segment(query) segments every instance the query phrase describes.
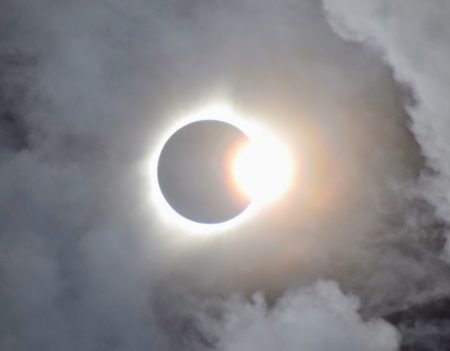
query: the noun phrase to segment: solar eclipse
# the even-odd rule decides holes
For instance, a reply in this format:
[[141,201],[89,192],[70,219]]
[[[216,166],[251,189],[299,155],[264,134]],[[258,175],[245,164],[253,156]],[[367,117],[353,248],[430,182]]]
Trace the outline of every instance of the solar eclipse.
[[292,158],[288,150],[282,142],[256,122],[242,117],[226,106],[212,106],[190,116],[168,133],[155,157],[155,177],[154,186],[157,186],[159,195],[156,201],[159,208],[163,207],[166,215],[170,213],[172,220],[184,222],[184,228],[188,224],[210,230],[236,225],[240,220],[257,211],[261,207],[279,200],[293,182],[294,168]]

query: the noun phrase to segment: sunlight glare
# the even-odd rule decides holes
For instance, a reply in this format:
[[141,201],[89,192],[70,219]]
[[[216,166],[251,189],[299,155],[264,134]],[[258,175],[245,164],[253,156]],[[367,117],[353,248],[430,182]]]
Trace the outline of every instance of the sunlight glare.
[[238,150],[234,158],[232,165],[232,176],[240,192],[251,201],[257,204],[263,204],[277,200],[287,191],[292,181],[293,173],[293,164],[290,156],[284,145],[274,138],[266,135],[258,140],[252,140],[244,143]]

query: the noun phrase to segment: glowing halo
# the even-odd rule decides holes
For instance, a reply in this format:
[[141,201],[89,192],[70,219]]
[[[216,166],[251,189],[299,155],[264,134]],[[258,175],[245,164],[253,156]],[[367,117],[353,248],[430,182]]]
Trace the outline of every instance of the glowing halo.
[[[150,161],[150,186],[151,202],[159,217],[166,225],[171,226],[189,233],[198,234],[207,234],[218,233],[228,231],[233,229],[247,221],[255,215],[261,207],[266,205],[268,201],[253,201],[256,199],[250,199],[250,204],[246,209],[235,217],[227,221],[219,223],[202,223],[196,222],[184,217],[174,210],[166,200],[159,185],[158,178],[158,163],[161,152],[164,146],[169,139],[175,132],[191,123],[204,120],[214,120],[228,123],[242,131],[249,139],[253,143],[260,144],[265,141],[269,140],[274,141],[277,146],[282,145],[275,137],[253,119],[239,115],[232,107],[226,104],[216,103],[207,106],[193,113],[187,115],[180,119],[166,131],[158,141],[157,146],[151,156]],[[282,157],[290,157],[285,151]],[[293,169],[290,169],[289,177],[292,177]]]

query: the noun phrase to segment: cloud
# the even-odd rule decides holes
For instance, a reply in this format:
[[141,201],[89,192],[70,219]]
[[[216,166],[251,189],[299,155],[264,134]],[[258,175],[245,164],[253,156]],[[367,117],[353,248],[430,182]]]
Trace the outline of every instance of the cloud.
[[216,333],[217,343],[217,350],[225,351],[234,350],[238,351],[273,350],[287,351],[300,349],[310,351],[331,350],[375,350],[380,351],[397,350],[399,342],[399,336],[396,330],[388,323],[380,319],[363,321],[358,313],[359,301],[355,296],[345,296],[334,282],[319,282],[311,286],[289,291],[273,305],[269,307],[262,294],[255,294],[250,302],[236,295],[223,304],[223,318],[220,322],[206,319],[202,321],[206,328],[212,333]]
[[[401,72],[393,62],[395,74],[412,85],[417,96],[394,79],[392,69],[374,50],[342,39],[329,27],[319,1],[190,0],[156,1],[39,1],[6,0],[0,12],[0,250],[0,350],[34,349],[87,350],[187,350],[274,347],[291,350],[294,344],[321,350],[333,347],[386,350],[396,349],[398,338],[392,327],[377,318],[388,309],[447,289],[448,268],[438,259],[443,228],[433,215],[433,208],[411,190],[422,173],[422,195],[437,205],[441,218],[447,218],[444,202],[445,146],[443,118],[416,118],[423,107],[441,113],[441,99],[433,105],[409,74],[408,61]],[[275,128],[300,158],[307,152],[311,161],[290,201],[229,234],[205,239],[186,235],[163,224],[148,202],[148,180],[141,170],[163,132],[181,116],[218,97],[227,99],[238,108]],[[439,174],[427,175],[423,171],[425,160],[409,127],[409,112],[414,116],[413,128],[428,163]],[[269,301],[221,298],[241,293],[250,295],[261,290]],[[368,2],[338,2],[363,16]],[[426,80],[421,72],[419,85],[430,86],[429,94],[442,93],[434,79]],[[335,280],[344,291],[360,298],[360,309],[354,297],[343,295],[333,283],[312,284],[319,279]],[[212,299],[217,302],[217,316],[211,319],[203,305]],[[337,3],[326,8],[336,21],[345,15]],[[427,60],[439,59],[441,51],[425,50]],[[195,323],[210,319],[213,330]],[[418,103],[405,109],[404,101]]]
[[[450,13],[450,6],[447,2],[438,0],[425,2],[417,1],[353,1],[341,0],[337,1],[324,1],[324,7],[332,26],[337,33],[347,40],[360,42],[374,49],[393,69],[397,80],[412,87],[416,103],[406,105],[411,118],[411,128],[426,159],[426,168],[422,171],[420,179],[412,191],[418,196],[428,200],[434,207],[435,214],[445,223],[442,232],[447,234],[446,250],[443,251],[444,259],[448,260],[449,255],[448,224],[450,220],[450,194],[448,190],[450,183],[450,147],[448,142],[450,135],[450,127],[448,116],[450,108],[448,97],[450,93],[450,77],[447,63],[450,58],[450,48],[446,39],[450,34],[450,27],[448,20]],[[424,322],[415,320],[412,324],[406,321],[401,327],[405,340],[405,344],[436,350],[441,349],[445,343],[445,337],[448,333],[448,323],[444,322],[438,323],[434,321],[435,315],[432,311],[427,311],[429,320]],[[435,226],[425,233],[430,237],[437,231]],[[422,262],[421,268],[431,272],[436,269],[427,269],[428,264]],[[421,218],[417,213],[412,218]],[[445,247],[441,241],[440,248]]]
[[407,107],[412,117],[411,128],[417,139],[426,158],[430,172],[423,172],[421,188],[422,195],[434,204],[438,215],[444,220],[448,222],[450,218],[450,195],[448,191],[450,175],[449,163],[450,151],[448,140],[450,133],[450,126],[448,122],[449,101],[446,97],[450,92],[450,78],[447,65],[450,55],[450,50],[446,39],[450,34],[448,19],[450,7],[447,2],[438,0],[426,2],[416,1],[373,1],[369,0],[359,1],[341,0],[337,1],[325,1],[324,5],[334,29],[344,38],[363,42],[375,48],[392,67],[398,80],[411,85],[416,96],[417,103]]

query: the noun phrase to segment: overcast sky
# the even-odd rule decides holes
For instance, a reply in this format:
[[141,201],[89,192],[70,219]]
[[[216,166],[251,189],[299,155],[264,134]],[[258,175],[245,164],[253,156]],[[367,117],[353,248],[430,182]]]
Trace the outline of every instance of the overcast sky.
[[[448,291],[450,280],[446,242],[450,212],[450,76],[449,63],[450,5],[447,0],[322,0],[156,0],[42,1],[2,0],[0,8],[0,350],[83,350],[254,351],[397,350],[401,343],[421,336],[406,333],[381,318],[412,303],[430,300]],[[308,177],[300,179],[289,201],[218,237],[194,237],[164,222],[150,202],[149,174],[142,170],[165,132],[179,117],[219,98],[276,129],[291,146],[298,159],[308,154]]]

